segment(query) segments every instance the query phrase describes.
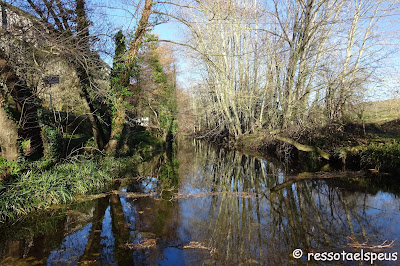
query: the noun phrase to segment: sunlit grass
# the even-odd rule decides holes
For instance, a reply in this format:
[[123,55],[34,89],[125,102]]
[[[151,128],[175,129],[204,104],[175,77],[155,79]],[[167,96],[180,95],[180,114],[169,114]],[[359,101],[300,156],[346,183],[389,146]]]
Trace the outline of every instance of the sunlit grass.
[[361,104],[364,110],[364,116],[365,122],[370,123],[378,123],[378,124],[387,122],[396,119],[400,118],[400,99],[390,99],[390,100],[371,102],[366,102]]
[[2,184],[0,187],[0,221],[10,220],[25,214],[33,210],[46,208],[53,204],[60,204],[69,202],[77,195],[83,195],[101,190],[106,185],[112,181],[112,177],[109,171],[103,168],[94,160],[84,158],[57,165],[49,170],[30,170],[18,176],[13,182]]

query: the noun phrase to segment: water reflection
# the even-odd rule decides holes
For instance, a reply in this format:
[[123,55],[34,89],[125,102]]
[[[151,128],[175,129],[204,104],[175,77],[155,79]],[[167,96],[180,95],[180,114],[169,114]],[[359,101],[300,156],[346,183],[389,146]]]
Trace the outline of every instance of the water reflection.
[[13,264],[23,261],[52,264],[63,263],[92,263],[129,265],[134,264],[186,265],[209,264],[276,264],[299,263],[290,255],[296,247],[308,251],[359,251],[351,246],[367,247],[380,244],[387,240],[395,240],[394,245],[383,251],[390,252],[399,251],[400,229],[400,200],[393,194],[383,192],[368,194],[354,186],[347,190],[348,182],[333,180],[304,180],[281,186],[287,179],[284,169],[279,163],[213,147],[197,141],[178,142],[177,152],[165,153],[141,165],[133,176],[140,175],[140,179],[123,184],[119,193],[112,193],[106,197],[85,203],[71,206],[69,210],[62,210],[44,218],[33,217],[30,225],[16,224],[0,242],[0,255],[2,264]]

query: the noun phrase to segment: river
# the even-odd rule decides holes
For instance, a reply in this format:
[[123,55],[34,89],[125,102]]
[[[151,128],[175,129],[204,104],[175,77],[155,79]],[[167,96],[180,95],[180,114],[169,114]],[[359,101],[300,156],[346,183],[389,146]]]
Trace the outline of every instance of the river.
[[[307,263],[308,252],[329,254],[333,257],[340,253],[363,253],[365,261],[365,252],[386,253],[391,257],[388,262],[375,261],[379,264],[392,265],[396,254],[400,252],[400,192],[399,185],[378,184],[360,179],[357,183],[348,180],[326,179],[302,180],[277,189],[272,189],[288,180],[290,171],[287,166],[278,162],[217,148],[203,142],[187,140],[178,142],[175,152],[162,153],[130,170],[120,181],[114,190],[80,202],[63,206],[57,206],[49,210],[33,213],[20,222],[0,225],[0,265],[32,265],[36,264],[59,265],[95,264],[110,265],[211,265],[260,264],[277,265]],[[355,258],[347,255],[346,259],[337,263],[359,265]],[[294,249],[301,249],[304,255],[297,259]],[[315,263],[326,264],[320,257]]]

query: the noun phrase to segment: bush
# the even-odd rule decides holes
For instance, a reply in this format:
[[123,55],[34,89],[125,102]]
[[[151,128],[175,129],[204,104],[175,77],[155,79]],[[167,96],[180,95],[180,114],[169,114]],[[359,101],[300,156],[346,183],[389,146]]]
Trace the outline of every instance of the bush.
[[42,129],[42,133],[44,148],[45,157],[51,159],[58,160],[63,152],[63,138],[60,132],[56,129],[52,127],[45,125],[43,125]]
[[368,167],[373,167],[379,170],[390,171],[396,170],[396,169],[400,164],[400,143],[395,140],[393,142],[385,143],[373,143],[363,148],[361,152],[361,164]]

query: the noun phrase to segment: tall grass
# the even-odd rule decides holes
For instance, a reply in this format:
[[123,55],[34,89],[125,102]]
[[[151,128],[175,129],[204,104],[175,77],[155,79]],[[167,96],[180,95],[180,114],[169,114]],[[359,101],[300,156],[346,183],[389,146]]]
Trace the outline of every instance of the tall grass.
[[76,196],[98,191],[111,182],[112,178],[110,172],[102,168],[101,165],[94,160],[90,160],[82,157],[81,159],[72,161],[54,166],[51,170],[30,170],[19,175],[13,182],[0,185],[0,221],[11,220],[21,215],[23,215],[33,210],[45,208],[53,204],[60,204],[69,202]]

